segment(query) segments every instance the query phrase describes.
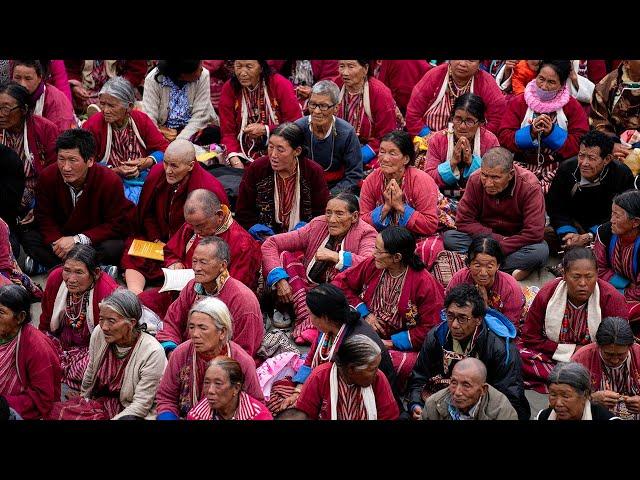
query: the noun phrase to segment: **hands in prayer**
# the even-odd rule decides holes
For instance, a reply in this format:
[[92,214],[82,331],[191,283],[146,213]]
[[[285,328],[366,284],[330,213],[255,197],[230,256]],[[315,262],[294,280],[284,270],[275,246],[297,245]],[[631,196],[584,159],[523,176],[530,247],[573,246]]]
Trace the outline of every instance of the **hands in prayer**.
[[536,139],[539,133],[546,136],[550,134],[553,128],[553,122],[550,116],[546,114],[542,114],[536,118],[532,120],[531,125],[531,135],[533,139]]
[[383,192],[383,196],[385,201],[383,209],[383,217],[385,217],[392,209],[402,215],[404,212],[404,198],[403,193],[399,185],[395,179],[391,179]]
[[454,148],[453,155],[450,161],[451,168],[455,171],[456,168],[461,170],[466,166],[470,166],[472,161],[471,146],[469,140],[465,137],[460,137],[456,143]]

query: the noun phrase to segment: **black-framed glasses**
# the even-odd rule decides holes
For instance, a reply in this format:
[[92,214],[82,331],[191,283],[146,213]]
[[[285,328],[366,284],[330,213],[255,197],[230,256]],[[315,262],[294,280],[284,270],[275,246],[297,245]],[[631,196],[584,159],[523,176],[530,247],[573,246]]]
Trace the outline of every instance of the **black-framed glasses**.
[[17,105],[13,107],[5,106],[0,106],[0,113],[7,115],[9,114],[20,107],[20,105]]
[[324,112],[335,106],[337,104],[326,105],[328,104],[320,104],[309,102],[307,105],[310,112],[314,111],[317,107],[321,110],[320,111]]
[[472,127],[480,123],[479,120],[471,119],[473,118],[468,118],[464,119],[456,115],[452,119],[452,123],[455,125],[459,125],[463,123],[468,127]]
[[473,320],[473,317],[470,317],[466,315],[457,315],[449,312],[445,312],[444,316],[449,323],[453,323],[456,319],[458,321],[459,326],[464,326],[472,320]]

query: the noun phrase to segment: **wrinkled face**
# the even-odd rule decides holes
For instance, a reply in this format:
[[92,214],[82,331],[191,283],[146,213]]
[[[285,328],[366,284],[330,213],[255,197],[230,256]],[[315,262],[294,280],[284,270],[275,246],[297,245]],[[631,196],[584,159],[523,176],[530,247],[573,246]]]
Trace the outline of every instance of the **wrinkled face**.
[[463,81],[467,81],[478,72],[480,65],[480,60],[452,60],[449,62],[451,71],[458,80]]
[[226,266],[226,262],[219,259],[216,254],[216,249],[215,245],[199,245],[195,248],[192,260],[192,268],[195,274],[195,281],[202,284],[210,284],[217,278]]
[[105,337],[105,341],[109,344],[114,344],[118,345],[128,342],[132,337],[132,331],[135,325],[135,320],[129,319],[124,317],[111,309],[107,307],[100,307],[100,314],[99,323]]
[[32,67],[24,65],[15,65],[13,73],[13,80],[26,88],[30,94],[33,94],[42,81],[42,77],[38,75],[36,69]]
[[0,338],[10,338],[16,335],[20,327],[21,323],[26,319],[26,312],[20,312],[17,314],[10,308],[0,303]]
[[465,110],[459,109],[454,111],[451,121],[452,121],[455,135],[459,138],[464,137],[472,141],[480,125],[479,119]]
[[488,195],[493,196],[498,194],[506,189],[514,174],[513,170],[507,172],[499,165],[492,167],[488,167],[483,164],[480,171],[481,181],[485,191]]
[[475,330],[480,324],[482,319],[473,316],[471,303],[466,303],[464,307],[459,306],[453,301],[446,309],[446,317],[451,335],[456,341],[464,341],[470,338],[473,334]]
[[567,384],[551,384],[549,387],[549,393],[548,397],[550,406],[554,409],[558,420],[580,420],[583,415],[587,397],[579,393],[571,386]]
[[105,121],[110,124],[114,123],[118,125],[122,124],[130,112],[132,106],[124,105],[122,101],[109,94],[103,93],[99,95],[99,104],[104,116]]
[[183,181],[191,172],[195,165],[195,159],[189,160],[171,155],[169,152],[164,158],[163,165],[167,182],[170,185],[174,185]]
[[65,182],[77,188],[83,185],[89,170],[94,164],[94,158],[92,157],[86,162],[82,157],[78,148],[71,149],[59,149],[57,155],[57,166]]
[[302,148],[300,147],[293,149],[287,140],[281,136],[271,135],[268,142],[268,155],[272,169],[276,172],[284,171],[289,172],[295,170],[297,162],[297,156],[301,154]]
[[379,233],[376,238],[375,247],[373,255],[375,259],[375,264],[376,268],[381,269],[385,269],[393,265],[394,265],[394,255],[389,252],[385,249],[384,242],[381,235]]
[[363,84],[368,72],[368,65],[366,66],[361,65],[357,60],[340,60],[338,66],[338,71],[344,82],[345,86],[350,87],[357,87]]
[[601,357],[603,361],[607,366],[615,368],[623,364],[627,359],[631,345],[622,345],[610,344],[608,345],[603,345],[599,346]]
[[342,237],[349,231],[352,226],[358,222],[358,211],[351,213],[346,202],[336,199],[331,199],[327,204],[325,211],[325,217],[327,222],[329,233],[332,236]]
[[384,175],[388,178],[398,175],[404,172],[410,160],[409,155],[403,155],[398,146],[394,143],[390,141],[383,141],[380,145],[378,157],[380,168]]
[[0,129],[10,129],[21,125],[25,116],[25,111],[18,104],[17,99],[6,93],[0,93]]
[[365,388],[371,385],[375,379],[378,368],[381,361],[381,356],[379,353],[370,364],[357,367],[351,365],[347,366],[346,371],[348,379],[348,383],[356,385],[360,387]]
[[486,287],[493,285],[496,273],[500,266],[495,257],[492,256],[485,253],[478,253],[469,264],[469,269],[474,282],[479,285]]
[[335,113],[336,106],[332,101],[329,95],[316,94],[312,93],[308,102],[308,106],[311,118],[313,124],[322,126],[330,124]]
[[577,260],[570,263],[564,273],[563,277],[567,284],[568,295],[571,300],[579,302],[580,306],[586,303],[594,291],[597,280],[597,266],[592,262],[585,259]]
[[537,86],[541,89],[545,91],[555,91],[559,90],[562,86],[560,79],[558,75],[554,69],[549,66],[544,66],[537,75],[535,80]]
[[473,369],[469,368],[462,370],[454,367],[451,377],[448,389],[451,397],[452,404],[459,410],[466,413],[471,408],[478,402],[487,389],[487,384],[479,380],[477,372]]
[[258,83],[262,72],[262,68],[257,60],[234,60],[234,72],[240,84],[244,87],[252,88]]
[[207,216],[203,210],[196,210],[195,212],[185,215],[185,222],[191,226],[196,234],[202,237],[207,236],[213,236],[223,221],[223,215],[221,211],[219,211],[213,216]]
[[201,353],[214,353],[219,352],[225,340],[226,334],[225,330],[217,328],[213,319],[207,314],[200,312],[192,312],[189,318],[188,325],[188,334],[193,343],[196,352]]
[[578,154],[578,164],[581,175],[585,180],[593,181],[598,178],[598,177],[605,167],[611,160],[611,156],[607,156],[606,158],[602,158],[600,150],[600,147],[596,146],[592,147],[587,147],[581,144],[579,153]]
[[235,396],[239,395],[242,386],[235,384],[231,384],[228,375],[225,370],[216,365],[212,365],[206,370],[203,386],[203,393],[205,394],[211,409],[216,410],[229,406],[233,401]]
[[628,235],[636,231],[640,225],[640,219],[638,218],[630,217],[624,209],[614,203],[612,205],[611,224],[612,232],[617,235]]
[[94,282],[94,278],[84,263],[78,260],[70,259],[64,262],[62,273],[62,278],[66,285],[66,286],[70,293],[77,294],[83,293],[90,289]]

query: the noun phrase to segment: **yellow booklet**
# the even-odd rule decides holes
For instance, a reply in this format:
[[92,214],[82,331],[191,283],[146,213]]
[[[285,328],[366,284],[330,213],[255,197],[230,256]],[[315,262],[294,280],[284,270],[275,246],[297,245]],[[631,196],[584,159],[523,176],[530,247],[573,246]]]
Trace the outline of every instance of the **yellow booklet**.
[[138,239],[134,239],[128,252],[129,255],[163,261],[164,259],[164,255],[163,248],[165,244],[161,242],[151,242]]

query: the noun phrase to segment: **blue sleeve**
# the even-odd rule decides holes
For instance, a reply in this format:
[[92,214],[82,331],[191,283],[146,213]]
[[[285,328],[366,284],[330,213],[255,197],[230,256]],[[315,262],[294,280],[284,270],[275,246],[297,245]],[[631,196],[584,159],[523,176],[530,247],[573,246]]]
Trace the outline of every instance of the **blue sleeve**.
[[518,148],[525,150],[530,149],[537,147],[531,138],[531,126],[529,125],[524,127],[523,127],[516,131],[515,136],[515,142]]
[[464,169],[463,176],[466,180],[470,175],[481,167],[482,161],[481,157],[476,155],[472,155],[472,161],[470,166]]
[[564,144],[568,136],[568,132],[555,124],[551,132],[548,136],[542,138],[542,144],[547,147],[554,151],[560,149]]
[[407,204],[405,202],[404,207],[404,212],[401,218],[399,219],[398,224],[400,226],[406,227],[407,224],[412,215],[415,213],[415,209]]
[[577,229],[574,227],[570,225],[563,225],[557,229],[556,232],[558,236],[564,235],[568,233],[578,233]]
[[393,335],[391,335],[391,339],[394,347],[398,350],[404,351],[413,349],[411,343],[409,339],[408,331],[401,331]]
[[426,124],[420,131],[417,136],[423,137],[431,132],[431,130]]
[[609,283],[615,287],[617,289],[623,289],[629,285],[631,283],[630,280],[623,276],[617,273],[613,275],[609,281]]
[[155,158],[153,159],[157,162],[155,163],[161,163],[163,162],[164,154],[162,151],[154,151],[156,152],[152,152],[149,156]]
[[175,342],[171,341],[163,341],[165,342],[161,342],[161,344],[165,351],[165,354],[167,354],[177,348],[177,344]]
[[248,231],[253,237],[255,239],[259,241],[263,241],[263,236],[275,235],[275,232],[269,227],[265,225],[261,224],[254,224]]
[[343,251],[343,268],[339,271],[343,271],[352,266],[352,253],[347,251]]
[[311,367],[310,367],[306,365],[302,365],[292,379],[293,382],[303,384],[306,380],[312,371]]
[[449,162],[445,161],[439,165],[437,169],[440,176],[444,182],[448,185],[453,185],[458,182],[458,178],[454,175]]
[[294,227],[294,230],[296,230],[305,226],[306,224],[307,226],[307,222],[303,221],[299,221]]
[[356,308],[356,309],[360,314],[362,318],[366,317],[370,312],[368,309],[367,305],[363,302],[361,302]]
[[266,280],[268,287],[272,287],[276,283],[281,280],[290,278],[286,271],[281,267],[276,267],[269,273]]
[[178,416],[171,412],[162,412],[157,415],[156,420],[160,421],[179,420]]
[[383,208],[383,204],[374,209],[371,214],[373,223],[375,227],[378,231],[382,230],[387,227],[390,223],[390,217],[388,214],[384,221],[381,220],[381,213]]
[[362,159],[363,164],[367,164],[376,157],[376,155],[372,148],[367,144],[366,144],[361,147],[361,151]]
[[595,225],[591,227],[590,226],[589,230],[594,236],[595,237],[597,233],[598,229],[600,225]]

